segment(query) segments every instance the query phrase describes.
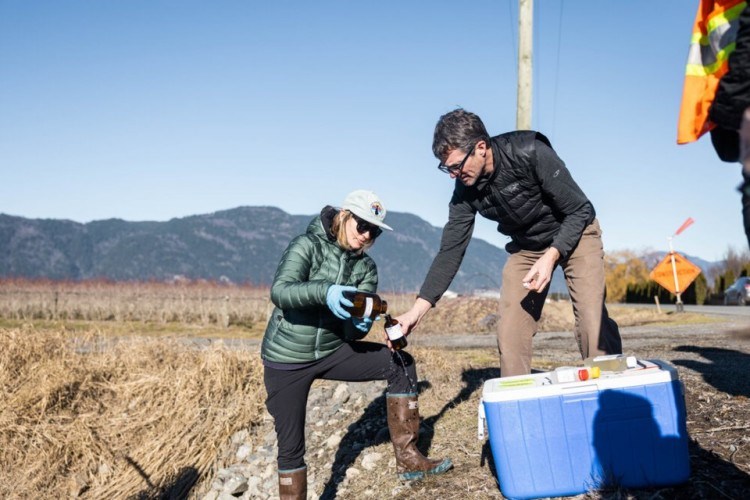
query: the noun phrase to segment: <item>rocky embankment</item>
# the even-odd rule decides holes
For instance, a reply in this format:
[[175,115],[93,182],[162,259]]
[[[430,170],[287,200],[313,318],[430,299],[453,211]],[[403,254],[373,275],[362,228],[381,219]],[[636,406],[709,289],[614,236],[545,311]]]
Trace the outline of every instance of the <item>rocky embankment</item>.
[[[350,482],[364,479],[371,484],[381,483],[380,478],[393,482],[392,494],[396,495],[409,487],[409,483],[401,483],[395,479],[395,463],[385,416],[385,381],[352,383],[317,380],[310,392],[307,407],[306,440],[307,453],[305,457],[308,467],[308,497],[312,499],[345,497]],[[265,499],[278,498],[277,469],[276,464],[277,448],[273,420],[267,413],[261,424],[251,429],[244,429],[236,433],[224,453],[222,463],[232,463],[227,467],[219,469],[210,485],[206,485],[197,497],[204,500]],[[375,491],[368,494],[374,497]]]

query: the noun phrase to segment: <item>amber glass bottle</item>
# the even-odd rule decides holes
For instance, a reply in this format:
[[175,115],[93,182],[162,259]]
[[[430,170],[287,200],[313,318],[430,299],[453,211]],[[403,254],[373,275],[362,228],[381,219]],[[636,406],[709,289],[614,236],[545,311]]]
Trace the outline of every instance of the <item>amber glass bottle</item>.
[[387,301],[380,298],[377,294],[357,291],[356,293],[345,292],[346,297],[353,303],[353,307],[344,307],[352,316],[362,318],[368,317],[375,320],[379,315],[387,313]]
[[392,318],[389,314],[385,314],[384,328],[393,348],[397,350],[401,350],[407,346],[407,341],[406,337],[403,333],[400,323],[396,320]]

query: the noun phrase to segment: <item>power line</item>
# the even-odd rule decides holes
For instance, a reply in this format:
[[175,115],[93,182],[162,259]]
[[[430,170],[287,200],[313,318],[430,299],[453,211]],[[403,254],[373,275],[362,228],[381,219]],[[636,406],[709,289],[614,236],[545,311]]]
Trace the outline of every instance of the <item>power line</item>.
[[510,34],[510,38],[511,42],[510,45],[512,53],[511,59],[513,60],[516,79],[517,79],[517,64],[518,66],[517,53],[516,42],[517,34],[515,30],[517,23],[514,22],[514,17],[512,9],[512,3],[517,0],[508,0],[507,4],[508,6],[508,14],[509,28],[508,33]]
[[[534,46],[536,47],[537,55],[535,59],[536,67],[536,71],[534,75],[534,82],[537,90],[535,93],[534,91],[535,99],[534,109],[538,110],[536,120],[536,127],[531,127],[537,130],[541,129],[542,118],[541,93],[542,71],[541,56],[540,29],[534,29]],[[542,27],[542,10],[541,5],[535,15],[538,27]],[[532,118],[532,124],[534,121],[532,116]]]
[[552,116],[551,139],[554,140],[555,136],[556,123],[559,82],[559,71],[561,55],[562,33],[562,23],[564,4],[564,0],[560,0],[560,6],[558,18],[558,31],[557,50],[554,81],[553,96],[553,105]]

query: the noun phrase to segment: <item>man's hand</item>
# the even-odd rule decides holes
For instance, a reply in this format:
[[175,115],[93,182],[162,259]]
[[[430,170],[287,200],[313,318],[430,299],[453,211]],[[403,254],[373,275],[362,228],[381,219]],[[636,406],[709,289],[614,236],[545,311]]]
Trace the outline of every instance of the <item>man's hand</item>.
[[411,309],[405,313],[395,318],[401,324],[404,335],[410,334],[416,327],[426,313],[432,308],[432,304],[424,299],[418,297]]
[[523,279],[523,286],[530,291],[539,292],[543,291],[546,286],[550,283],[555,264],[561,255],[556,248],[551,247],[534,263],[529,271]]

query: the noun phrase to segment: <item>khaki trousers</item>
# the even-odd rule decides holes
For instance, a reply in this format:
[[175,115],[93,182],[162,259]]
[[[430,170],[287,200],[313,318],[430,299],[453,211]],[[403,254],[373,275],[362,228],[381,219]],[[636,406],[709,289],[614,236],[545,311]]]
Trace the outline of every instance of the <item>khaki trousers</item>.
[[[618,354],[622,352],[621,340],[617,324],[609,317],[605,304],[606,293],[604,271],[604,255],[599,224],[596,218],[584,231],[578,244],[565,261],[558,262],[563,269],[573,308],[575,320],[574,333],[582,358],[604,354]],[[530,292],[522,286],[522,280],[531,267],[545,251],[521,251],[510,255],[504,267],[500,304],[498,334],[498,347],[500,355],[501,377],[531,373],[532,339],[536,333],[549,286],[542,293]]]

